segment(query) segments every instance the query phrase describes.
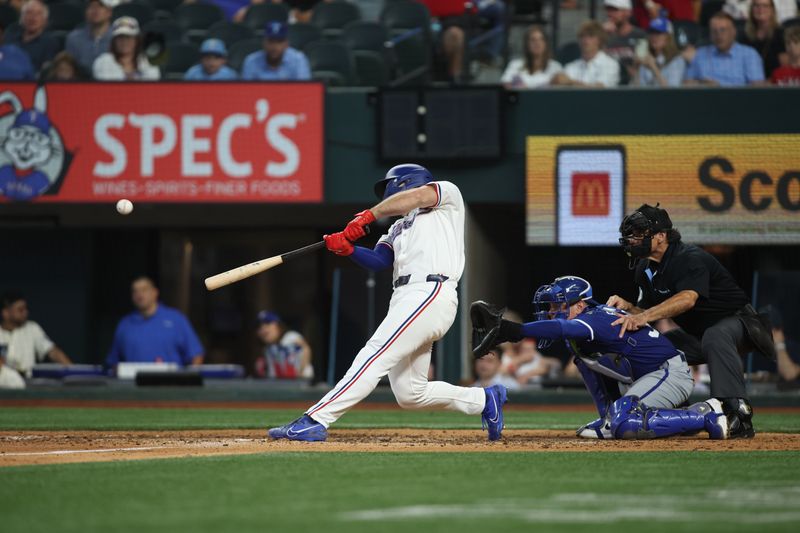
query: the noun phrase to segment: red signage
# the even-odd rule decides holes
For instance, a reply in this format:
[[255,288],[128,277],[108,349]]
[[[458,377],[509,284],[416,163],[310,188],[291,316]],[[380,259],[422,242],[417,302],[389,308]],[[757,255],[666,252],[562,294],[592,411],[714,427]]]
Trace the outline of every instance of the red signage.
[[149,202],[321,202],[323,193],[323,85],[311,83],[121,83],[53,84],[37,88],[34,84],[9,83],[0,88],[0,201],[69,202],[114,202],[121,198]]
[[572,214],[576,216],[607,216],[610,210],[609,201],[609,197],[610,177],[608,173],[586,172],[576,172],[572,174]]

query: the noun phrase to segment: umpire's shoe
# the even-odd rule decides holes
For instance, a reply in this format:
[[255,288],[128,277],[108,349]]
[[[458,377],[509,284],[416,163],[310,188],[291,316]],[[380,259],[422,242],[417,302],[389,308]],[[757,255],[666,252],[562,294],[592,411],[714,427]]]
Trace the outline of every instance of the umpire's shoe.
[[738,438],[753,438],[755,434],[754,428],[752,422],[753,412],[752,407],[747,400],[740,398],[726,398],[720,400],[729,423],[729,438],[733,439]]
[[501,385],[495,385],[484,389],[486,397],[485,407],[482,413],[482,425],[484,429],[488,428],[488,439],[492,441],[500,440],[504,425],[503,406],[507,400],[507,390],[505,386]]
[[325,441],[327,437],[327,431],[325,427],[307,415],[303,416],[284,426],[273,428],[268,431],[269,436],[274,439],[284,439],[300,441]]

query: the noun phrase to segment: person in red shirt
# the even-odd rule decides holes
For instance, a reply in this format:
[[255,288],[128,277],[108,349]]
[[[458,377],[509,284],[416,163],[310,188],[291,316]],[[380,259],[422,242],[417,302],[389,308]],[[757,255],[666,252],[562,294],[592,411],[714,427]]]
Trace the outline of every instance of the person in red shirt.
[[[642,28],[647,28],[651,20],[662,16],[672,21],[692,21],[697,22],[693,0],[635,0],[633,10],[633,16],[637,25]],[[662,14],[662,10],[666,10],[666,14]]]
[[779,67],[774,70],[770,78],[771,83],[776,85],[791,86],[800,86],[800,26],[789,26],[784,32],[784,40],[787,54],[789,59],[788,64]]

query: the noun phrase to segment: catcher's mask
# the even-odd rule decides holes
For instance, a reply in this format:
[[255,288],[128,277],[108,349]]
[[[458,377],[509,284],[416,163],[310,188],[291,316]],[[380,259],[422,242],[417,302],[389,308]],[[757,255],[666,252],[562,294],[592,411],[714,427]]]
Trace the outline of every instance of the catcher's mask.
[[[580,301],[585,301],[593,306],[598,304],[592,298],[592,288],[588,280],[575,276],[564,276],[555,279],[552,283],[543,285],[536,290],[533,300],[535,320],[567,319],[569,315],[569,307]],[[553,341],[548,339],[539,339],[538,348],[547,348]]]
[[655,207],[644,204],[634,212],[623,219],[619,229],[621,236],[618,241],[632,262],[636,259],[649,256],[651,252],[653,235],[660,232],[665,232],[672,229],[672,223],[666,211],[660,208],[658,203]]

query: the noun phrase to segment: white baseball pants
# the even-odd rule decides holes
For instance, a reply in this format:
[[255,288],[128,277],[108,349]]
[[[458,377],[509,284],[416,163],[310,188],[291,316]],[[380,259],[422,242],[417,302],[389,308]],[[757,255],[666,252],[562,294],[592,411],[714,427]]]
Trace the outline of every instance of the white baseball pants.
[[388,374],[392,390],[400,406],[409,409],[436,408],[458,411],[468,414],[481,414],[485,403],[485,393],[480,387],[461,387],[442,382],[429,382],[427,377],[433,342],[442,338],[454,321],[457,308],[456,283],[452,281],[411,283],[394,290],[387,315],[367,343],[356,356],[350,368],[338,384],[305,414],[327,427],[341,417],[345,412],[372,392],[382,377]]

